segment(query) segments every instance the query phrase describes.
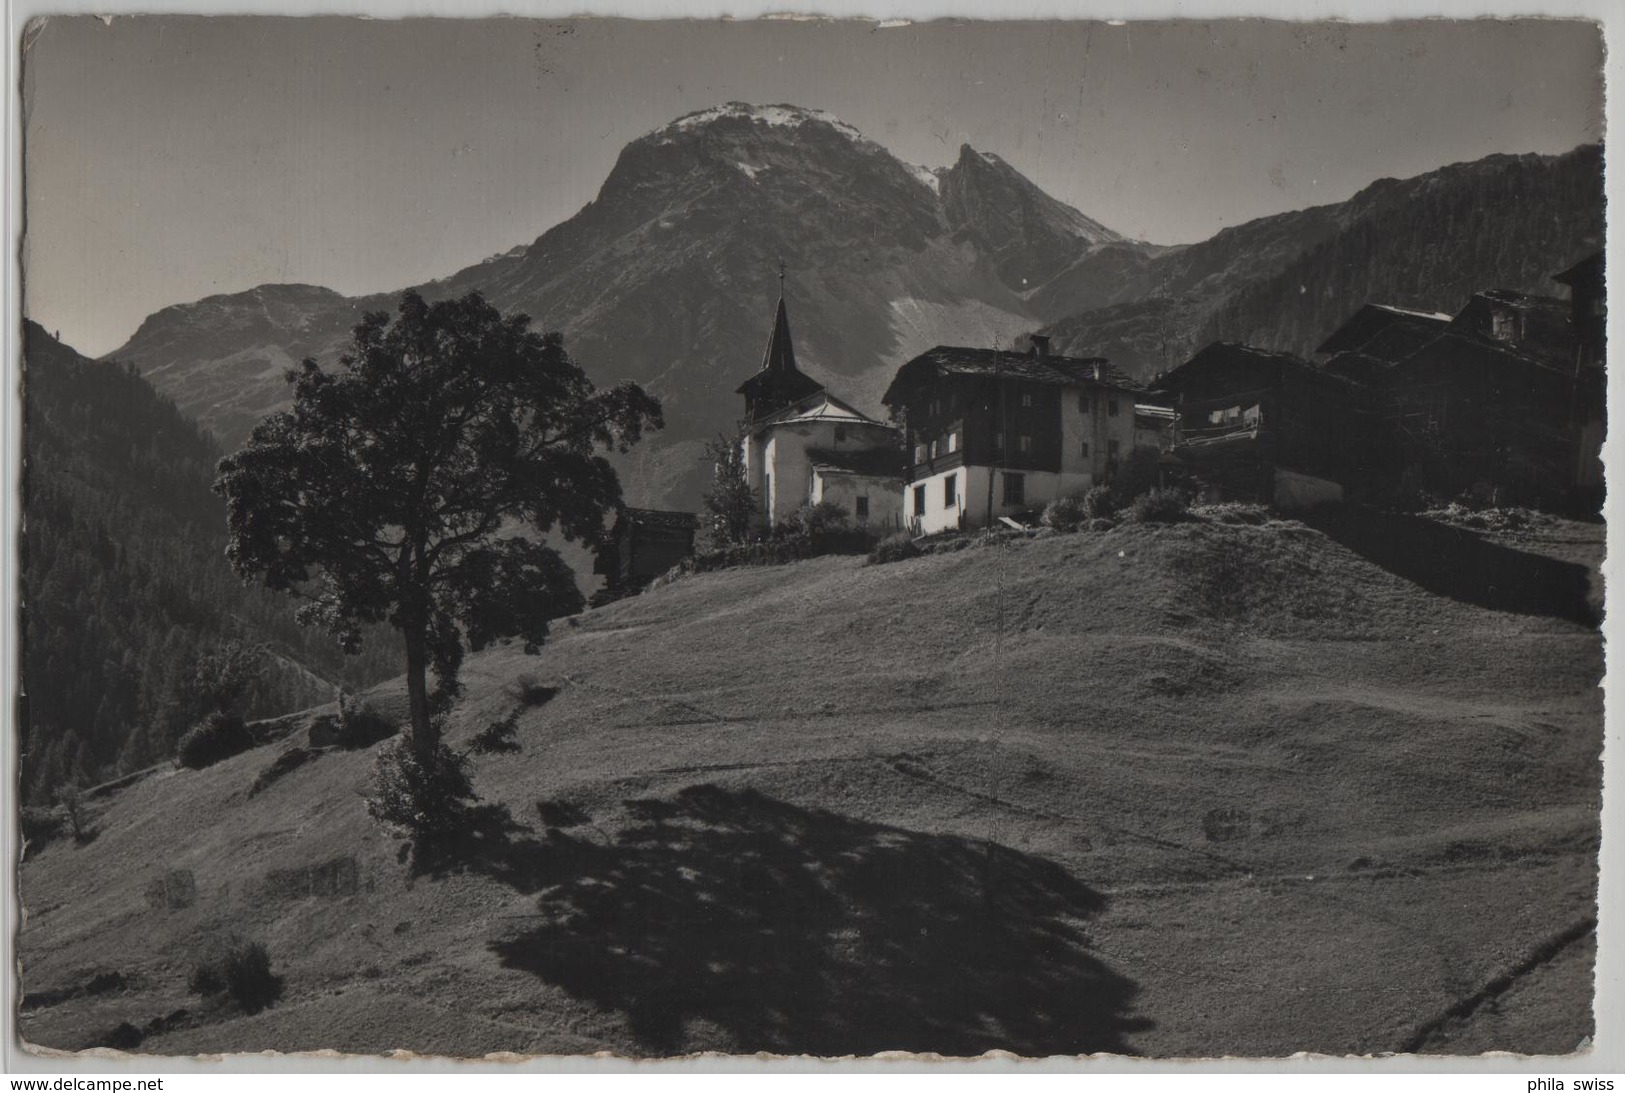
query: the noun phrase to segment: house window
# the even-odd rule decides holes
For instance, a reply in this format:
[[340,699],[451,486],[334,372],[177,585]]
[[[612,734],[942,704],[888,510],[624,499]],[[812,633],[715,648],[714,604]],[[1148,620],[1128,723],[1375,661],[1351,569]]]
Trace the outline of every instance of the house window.
[[855,497],[854,506],[854,511],[855,519],[859,522],[866,522],[869,517],[869,498],[865,495],[860,495]]
[[1119,402],[1115,399],[1109,399],[1107,405],[1108,417],[1115,417],[1119,415]]
[[1081,450],[1080,455],[1084,458],[1088,458],[1090,453],[1089,451],[1090,443],[1086,440],[1081,443]]
[[943,508],[948,509],[957,507],[957,493],[956,489],[957,475],[950,474],[943,481]]
[[1120,440],[1112,439],[1108,441],[1108,453],[1107,451],[1108,460],[1115,461],[1119,457],[1120,449]]
[[847,428],[843,425],[837,425],[834,430],[834,438],[837,443],[844,442],[847,438]]
[[1033,449],[1033,442],[1031,437],[1026,435],[1019,436],[1019,450],[1023,453],[1031,453]]
[[993,446],[995,451],[1002,452],[1004,447],[1004,435],[1001,430],[993,432]]
[[1079,409],[1080,413],[1089,414],[1092,410],[1092,401],[1089,395],[1085,394],[1080,394],[1078,401]]
[[1003,473],[1003,504],[1008,505],[1025,505],[1024,475],[1015,473]]
[[1021,406],[1024,408],[1031,408],[1033,404],[1033,397],[1031,393],[1023,393],[1021,396]]
[[926,462],[926,446],[922,443],[915,446],[915,455],[914,460],[916,464],[922,464]]
[[939,441],[935,440],[932,440],[929,446],[930,456],[933,460],[938,456],[939,448]]
[[947,452],[951,454],[958,450],[958,432],[954,431],[949,434],[947,438]]
[[921,517],[925,514],[926,508],[926,487],[922,485],[914,487],[913,500],[913,512],[916,517]]

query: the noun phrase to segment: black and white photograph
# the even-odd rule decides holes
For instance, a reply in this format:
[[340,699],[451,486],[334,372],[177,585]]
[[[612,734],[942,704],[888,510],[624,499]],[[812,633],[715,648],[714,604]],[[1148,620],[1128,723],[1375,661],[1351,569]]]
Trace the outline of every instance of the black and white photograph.
[[1606,341],[1603,28],[1592,19],[1184,20],[441,18],[146,14],[34,18],[14,43],[22,149],[20,437],[15,579],[16,1026],[27,1053],[121,1061],[268,1052],[451,1057],[978,1057],[1586,1056],[1595,1046],[1603,798]]

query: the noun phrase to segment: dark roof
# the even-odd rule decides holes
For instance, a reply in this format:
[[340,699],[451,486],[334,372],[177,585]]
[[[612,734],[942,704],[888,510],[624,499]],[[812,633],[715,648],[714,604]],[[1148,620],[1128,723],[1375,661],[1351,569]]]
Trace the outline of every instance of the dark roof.
[[1160,377],[1157,382],[1157,390],[1169,394],[1176,393],[1186,384],[1203,377],[1214,369],[1231,368],[1256,369],[1280,375],[1289,370],[1303,376],[1347,388],[1354,385],[1351,379],[1325,370],[1295,355],[1234,342],[1219,341],[1209,344],[1188,360]]
[[1553,280],[1572,286],[1578,283],[1600,283],[1603,277],[1604,263],[1604,252],[1598,250],[1581,259],[1572,266],[1551,276]]
[[965,347],[937,346],[905,363],[898,371],[882,399],[889,406],[902,395],[899,387],[954,375],[993,377],[997,375],[1032,382],[1064,386],[1091,386],[1135,392],[1143,391],[1145,387],[1102,357],[1078,358]]
[[808,449],[806,453],[811,464],[816,469],[833,471],[873,477],[901,478],[905,469],[904,453],[899,449],[884,448],[865,450],[841,451],[818,449]]
[[1394,354],[1403,355],[1441,332],[1451,319],[1449,315],[1419,311],[1388,305],[1366,304],[1354,313],[1316,348],[1316,354],[1330,354],[1358,349],[1386,359],[1397,359]]
[[1566,315],[1569,309],[1567,301],[1554,297],[1524,293],[1508,289],[1487,289],[1474,295],[1522,310],[1548,311],[1553,313]]

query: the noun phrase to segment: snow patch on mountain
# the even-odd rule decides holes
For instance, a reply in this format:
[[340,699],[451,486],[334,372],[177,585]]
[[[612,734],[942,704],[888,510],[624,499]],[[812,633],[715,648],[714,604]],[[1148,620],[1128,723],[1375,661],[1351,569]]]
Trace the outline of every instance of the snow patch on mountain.
[[827,124],[851,139],[865,140],[859,130],[826,111],[799,107],[787,104],[757,105],[740,102],[731,102],[682,116],[656,132],[660,134],[688,132],[724,118],[749,120],[775,127],[797,128],[811,121]]
[[914,178],[940,196],[941,192],[941,178],[936,172],[929,168],[909,163],[902,164]]

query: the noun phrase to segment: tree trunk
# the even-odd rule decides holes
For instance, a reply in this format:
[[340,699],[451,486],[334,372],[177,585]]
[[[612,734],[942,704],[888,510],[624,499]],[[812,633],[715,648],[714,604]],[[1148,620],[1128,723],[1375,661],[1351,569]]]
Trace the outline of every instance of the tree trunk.
[[426,639],[423,624],[407,625],[404,632],[407,661],[406,675],[411,722],[412,745],[417,758],[424,763],[431,761],[438,742],[436,730],[432,722],[426,681],[427,661]]

